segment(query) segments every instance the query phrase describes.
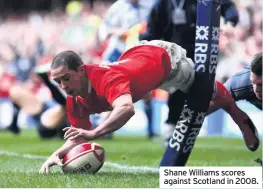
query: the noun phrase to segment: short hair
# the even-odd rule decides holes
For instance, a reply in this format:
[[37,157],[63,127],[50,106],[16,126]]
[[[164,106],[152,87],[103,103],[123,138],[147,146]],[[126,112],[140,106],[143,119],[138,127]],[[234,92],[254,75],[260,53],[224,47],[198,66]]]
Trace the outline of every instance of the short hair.
[[254,57],[251,63],[251,69],[252,73],[258,76],[262,76],[262,52],[258,53],[254,56]]
[[78,54],[73,51],[69,51],[69,50],[67,51],[63,51],[56,55],[51,64],[51,69],[55,69],[61,66],[67,66],[69,70],[70,69],[76,71],[78,70],[79,66],[83,65],[84,64],[81,58]]

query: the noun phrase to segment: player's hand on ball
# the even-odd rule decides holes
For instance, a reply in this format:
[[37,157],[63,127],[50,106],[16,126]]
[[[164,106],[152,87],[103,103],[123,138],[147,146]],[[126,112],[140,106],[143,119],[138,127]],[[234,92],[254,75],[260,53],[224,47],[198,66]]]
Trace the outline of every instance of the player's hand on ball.
[[54,165],[64,166],[63,165],[63,163],[62,162],[57,155],[53,155],[49,157],[46,161],[41,167],[40,171],[38,172],[41,174],[46,174],[50,173],[50,167]]
[[68,139],[73,140],[80,137],[84,137],[85,139],[89,141],[94,139],[95,137],[95,136],[92,130],[86,130],[78,128],[71,127],[67,127],[62,130],[65,131],[66,131],[64,135],[64,139]]

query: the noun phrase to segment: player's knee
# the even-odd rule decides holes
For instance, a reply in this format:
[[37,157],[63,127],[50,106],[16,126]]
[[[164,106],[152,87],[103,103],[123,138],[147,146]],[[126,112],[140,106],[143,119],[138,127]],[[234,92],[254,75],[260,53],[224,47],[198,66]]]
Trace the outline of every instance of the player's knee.
[[47,114],[43,113],[40,118],[40,121],[43,126],[44,127],[48,129],[53,129],[57,126],[56,125],[51,123],[53,122]]
[[9,89],[9,96],[11,100],[16,101],[18,100],[20,95],[20,91],[24,90],[22,88],[22,87],[16,85],[12,87]]
[[61,106],[56,106],[53,108],[48,109],[44,112],[43,112],[40,118],[40,121],[43,126],[49,129],[53,129],[58,128],[63,122],[64,124],[66,120],[65,109]]

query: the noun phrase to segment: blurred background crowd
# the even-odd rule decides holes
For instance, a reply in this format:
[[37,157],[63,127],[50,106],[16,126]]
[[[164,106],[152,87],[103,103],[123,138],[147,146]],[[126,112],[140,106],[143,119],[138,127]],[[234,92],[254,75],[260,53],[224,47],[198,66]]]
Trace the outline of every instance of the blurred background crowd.
[[[96,2],[94,8],[89,1],[78,2],[56,1],[52,4],[53,1],[23,1],[28,3],[21,6],[16,5],[17,1],[13,1],[13,4],[10,3],[9,6],[4,3],[2,9],[6,9],[1,16],[0,25],[0,45],[1,49],[0,56],[0,72],[2,76],[5,72],[5,71],[14,75],[18,81],[32,85],[32,79],[34,79],[34,75],[32,72],[36,66],[49,62],[57,53],[67,49],[71,49],[77,51],[85,60],[89,61],[92,58],[89,55],[94,47],[94,43],[96,36],[96,31],[103,15],[112,2],[106,2],[102,1]],[[5,78],[1,80],[0,90],[3,94],[7,90],[9,85],[5,76]],[[9,1],[0,1],[2,2],[11,2]]]
[[217,78],[222,81],[224,81],[239,70],[250,63],[253,56],[257,53],[262,51],[262,2],[259,0],[248,1],[244,0],[234,0],[236,6],[239,13],[239,21],[235,28],[230,26],[222,24],[223,33],[221,31],[219,45],[220,45],[219,58],[219,64],[217,72]]
[[[86,0],[80,1],[58,0],[2,0],[0,4],[0,99],[8,98],[8,88],[15,82],[31,89],[43,98],[51,98],[51,95],[34,73],[35,68],[50,62],[55,55],[64,50],[69,49],[78,52],[86,63],[101,63],[103,58],[103,51],[115,41],[107,36],[103,36],[103,31],[97,30],[102,27],[103,19],[108,16],[107,12],[109,8],[115,1],[111,0]],[[226,24],[222,18],[219,44],[219,60],[217,72],[217,79],[223,82],[235,73],[250,63],[254,55],[262,50],[262,4],[260,0],[233,0],[239,13],[239,20],[235,28],[230,24]],[[126,39],[128,35],[133,35],[132,32],[117,31],[127,34],[120,35]],[[152,0],[144,0],[144,4],[153,4]],[[141,30],[144,25],[139,25],[140,28],[135,28],[135,32]],[[146,18],[138,21],[141,23],[147,20]],[[3,107],[0,112],[3,115]]]

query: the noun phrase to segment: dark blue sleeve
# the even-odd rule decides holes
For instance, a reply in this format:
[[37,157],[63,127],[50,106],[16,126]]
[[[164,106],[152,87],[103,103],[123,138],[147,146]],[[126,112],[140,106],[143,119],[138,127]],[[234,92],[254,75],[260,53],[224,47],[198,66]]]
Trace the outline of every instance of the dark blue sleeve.
[[238,23],[239,19],[239,14],[235,4],[230,0],[222,0],[221,9],[221,13],[223,17],[224,17],[226,22],[231,22],[233,25],[234,26]]
[[139,36],[139,40],[148,40],[160,39],[163,35],[163,30],[164,30],[167,19],[167,14],[168,16],[166,5],[167,7],[167,0],[157,0],[152,9],[148,18],[147,23],[147,31]]
[[237,73],[227,80],[225,84],[224,85],[231,94],[235,101],[242,100],[247,100],[249,101],[254,95],[253,88],[252,84],[250,80],[250,69],[246,68],[245,69]]
[[250,80],[250,68],[245,68],[245,69],[231,77],[224,85],[230,93],[234,99],[236,101],[241,100],[245,100],[249,102],[259,109],[262,110],[262,100],[258,99],[255,94],[253,90],[253,86]]
[[236,101],[238,100],[245,99],[248,94],[250,90],[249,90],[252,86],[250,80],[249,81],[250,74],[250,70],[246,69],[237,73],[227,80],[225,84],[224,85],[228,90]]

